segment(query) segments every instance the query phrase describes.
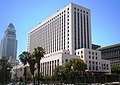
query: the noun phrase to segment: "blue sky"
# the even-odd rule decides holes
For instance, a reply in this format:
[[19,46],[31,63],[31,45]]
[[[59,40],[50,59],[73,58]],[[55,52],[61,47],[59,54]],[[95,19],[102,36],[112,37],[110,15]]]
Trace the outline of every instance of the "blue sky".
[[71,2],[90,9],[91,11],[91,20],[92,38],[92,43],[99,44],[97,45],[105,46],[113,44],[120,43],[120,0],[0,0],[0,40],[2,39],[4,32],[9,24],[9,23],[13,23],[16,29],[17,35],[18,44],[18,48],[17,55],[18,55],[27,49],[27,37],[28,31],[40,22],[41,22],[49,16],[50,16],[56,12],[58,10]]

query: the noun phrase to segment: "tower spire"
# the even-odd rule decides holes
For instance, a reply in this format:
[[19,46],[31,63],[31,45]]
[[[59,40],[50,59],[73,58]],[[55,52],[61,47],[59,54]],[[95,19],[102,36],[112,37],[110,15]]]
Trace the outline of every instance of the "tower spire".
[[15,28],[13,24],[11,22],[8,26],[9,28],[13,28],[14,29]]

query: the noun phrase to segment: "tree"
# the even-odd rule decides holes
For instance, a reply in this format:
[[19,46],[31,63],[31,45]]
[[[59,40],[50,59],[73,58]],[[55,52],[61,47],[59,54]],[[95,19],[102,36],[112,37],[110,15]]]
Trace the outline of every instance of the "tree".
[[36,47],[38,48],[34,48],[34,52],[33,53],[36,59],[38,70],[38,85],[39,85],[40,73],[40,61],[42,57],[44,57],[45,52],[43,48],[41,47]]
[[10,82],[11,78],[11,73],[10,72],[12,68],[11,64],[7,61],[9,60],[4,57],[0,59],[0,82],[1,84],[5,83]]
[[113,73],[120,74],[120,66],[116,65],[117,64],[112,64],[111,67],[111,72]]
[[[78,74],[83,75],[84,72],[85,72],[85,70],[87,69],[87,66],[82,59],[79,59],[79,58],[72,58],[67,63],[65,63],[65,72],[69,74],[67,76],[72,76],[70,75],[71,73],[77,73],[77,76]],[[73,77],[75,77],[73,76]],[[70,74],[69,73],[70,73]],[[76,75],[75,76],[76,76]]]
[[54,75],[53,76],[58,79],[59,78],[63,79],[64,77],[64,67],[62,66],[57,66],[54,71]]
[[70,58],[72,59],[68,59],[70,60],[63,65],[65,66],[57,66],[54,72],[54,75],[53,76],[57,77],[55,78],[60,78],[61,76],[62,79],[67,78],[65,79],[69,78],[67,79],[79,78],[77,77],[82,76],[87,68],[87,66],[84,62],[84,61],[78,58]]
[[34,83],[34,85],[35,85],[35,81],[34,76],[35,67],[36,61],[35,56],[29,53],[29,56],[27,57],[27,61],[30,67],[30,71],[33,77],[32,76]]
[[[19,58],[21,62],[22,62],[24,66],[27,64],[27,58],[30,54],[28,52],[24,51],[25,52],[21,52],[23,53],[19,55]],[[24,67],[24,71],[25,81],[25,85],[26,85],[26,67]]]

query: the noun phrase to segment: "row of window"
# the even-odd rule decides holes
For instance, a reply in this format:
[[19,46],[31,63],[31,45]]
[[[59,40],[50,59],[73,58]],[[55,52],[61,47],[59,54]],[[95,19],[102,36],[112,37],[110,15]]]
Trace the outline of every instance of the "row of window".
[[89,48],[90,47],[89,44],[89,35],[90,37],[89,32],[90,34],[89,28],[90,30],[89,25],[89,20],[88,22],[89,18],[88,20],[88,15],[87,15],[74,11],[74,37],[75,41],[74,39],[75,47],[74,49],[77,50],[75,49],[85,48]]
[[109,56],[120,55],[120,49],[112,49],[114,50],[110,50],[102,51],[102,56],[104,57],[105,56]]
[[74,11],[77,11],[80,12],[78,11],[88,14],[88,12],[84,10],[74,7]]
[[[42,35],[42,36],[35,37],[37,36],[37,33],[36,35],[37,32],[33,35],[35,38],[32,38],[33,40],[32,39],[32,43],[34,43],[30,45],[35,45],[37,44],[35,43],[39,43],[34,40],[34,39],[39,38],[40,39],[36,39],[38,40],[40,45],[45,48],[46,52],[46,53],[50,53],[55,52],[61,49],[65,49],[65,40],[66,42],[65,37],[65,33],[66,35],[65,30],[66,24],[65,26],[66,21],[65,23],[66,18],[65,20],[66,15],[65,14],[60,17],[55,21],[54,21],[43,28],[42,27],[39,31],[39,34],[38,35]],[[56,24],[54,23],[57,22]],[[59,46],[58,44],[59,42]],[[36,46],[32,46],[34,47]],[[41,31],[42,30],[44,31]],[[55,42],[56,41],[58,42]]]
[[[108,64],[101,64],[101,66],[99,61],[99,66],[97,61],[95,66],[95,62],[94,61],[89,61],[89,70],[97,70],[101,69],[105,70],[109,70]],[[90,63],[92,62],[92,64]]]

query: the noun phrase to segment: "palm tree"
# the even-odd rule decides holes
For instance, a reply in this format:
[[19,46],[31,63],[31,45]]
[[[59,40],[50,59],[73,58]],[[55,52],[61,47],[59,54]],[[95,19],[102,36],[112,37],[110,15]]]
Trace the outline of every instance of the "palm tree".
[[[24,66],[27,64],[27,58],[29,55],[29,53],[25,51],[23,52],[21,52],[23,53],[19,55],[19,58],[21,62],[22,62]],[[26,68],[24,68],[24,72],[25,80],[25,85],[26,85]]]
[[36,47],[38,48],[34,48],[34,52],[33,53],[36,59],[37,64],[38,68],[38,85],[39,85],[40,73],[40,61],[43,56],[44,56],[45,52],[43,48],[41,47]]
[[28,58],[27,56],[27,61],[30,67],[30,71],[33,77],[34,85],[35,85],[34,72],[35,68],[36,60],[34,56],[35,55],[29,54]]

